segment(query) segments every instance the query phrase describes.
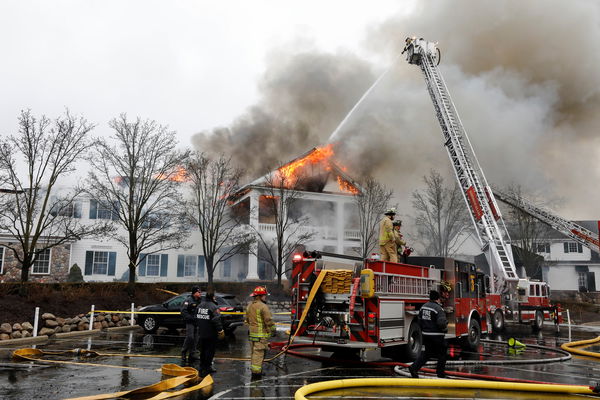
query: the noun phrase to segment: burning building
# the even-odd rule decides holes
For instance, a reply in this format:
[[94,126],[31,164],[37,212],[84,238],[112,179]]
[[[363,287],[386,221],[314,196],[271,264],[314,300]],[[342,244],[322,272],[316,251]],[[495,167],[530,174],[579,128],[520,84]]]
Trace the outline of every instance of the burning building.
[[317,147],[267,173],[243,187],[239,191],[233,208],[256,233],[259,239],[255,251],[248,255],[246,279],[273,279],[274,270],[271,266],[275,255],[266,253],[274,251],[270,244],[275,242],[277,235],[282,235],[287,247],[284,252],[289,252],[304,248],[350,254],[356,253],[360,239],[356,209],[352,195],[359,193],[360,188],[334,160],[334,145],[330,144],[322,147]]

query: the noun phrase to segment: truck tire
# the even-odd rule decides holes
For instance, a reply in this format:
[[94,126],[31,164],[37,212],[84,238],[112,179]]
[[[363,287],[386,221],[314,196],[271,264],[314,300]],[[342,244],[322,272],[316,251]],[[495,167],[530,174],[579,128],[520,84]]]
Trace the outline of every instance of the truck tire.
[[534,330],[538,331],[542,329],[544,322],[544,316],[542,311],[538,310],[535,313],[534,319],[533,322],[533,326]]
[[407,337],[407,343],[404,347],[404,354],[407,359],[414,361],[419,355],[422,350],[422,346],[423,342],[422,336],[421,329],[416,320],[412,320]]
[[466,336],[463,341],[463,347],[467,350],[473,351],[477,351],[479,346],[481,335],[481,329],[479,321],[472,317],[469,323],[469,328]]
[[504,330],[505,326],[505,321],[503,312],[501,310],[497,309],[494,313],[491,320],[492,320],[492,326],[493,332],[498,333],[502,332]]

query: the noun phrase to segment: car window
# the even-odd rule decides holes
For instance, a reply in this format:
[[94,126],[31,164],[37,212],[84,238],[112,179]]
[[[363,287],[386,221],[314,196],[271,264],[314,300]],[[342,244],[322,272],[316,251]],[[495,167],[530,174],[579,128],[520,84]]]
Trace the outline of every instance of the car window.
[[224,298],[219,296],[215,296],[215,300],[216,300],[218,305],[221,306],[229,306],[229,304]]
[[227,304],[231,306],[240,306],[240,304],[236,297],[232,295],[227,295],[222,297]]
[[167,308],[171,310],[178,310],[180,309],[182,304],[187,296],[185,295],[181,295],[173,298],[167,301]]

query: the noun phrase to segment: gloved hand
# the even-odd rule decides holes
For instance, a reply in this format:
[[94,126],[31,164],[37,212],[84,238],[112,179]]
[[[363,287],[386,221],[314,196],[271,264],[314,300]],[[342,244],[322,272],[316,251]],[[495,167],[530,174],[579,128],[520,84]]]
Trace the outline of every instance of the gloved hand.
[[218,336],[219,341],[220,340],[224,340],[225,338],[225,334],[224,330],[222,330],[217,332]]

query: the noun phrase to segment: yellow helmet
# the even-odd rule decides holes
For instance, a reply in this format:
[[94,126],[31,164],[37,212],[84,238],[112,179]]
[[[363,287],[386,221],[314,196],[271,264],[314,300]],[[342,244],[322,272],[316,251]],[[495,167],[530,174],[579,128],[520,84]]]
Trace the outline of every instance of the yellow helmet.
[[450,282],[446,281],[442,281],[440,284],[441,291],[442,290],[444,290],[448,292],[451,292],[452,288],[452,286]]

